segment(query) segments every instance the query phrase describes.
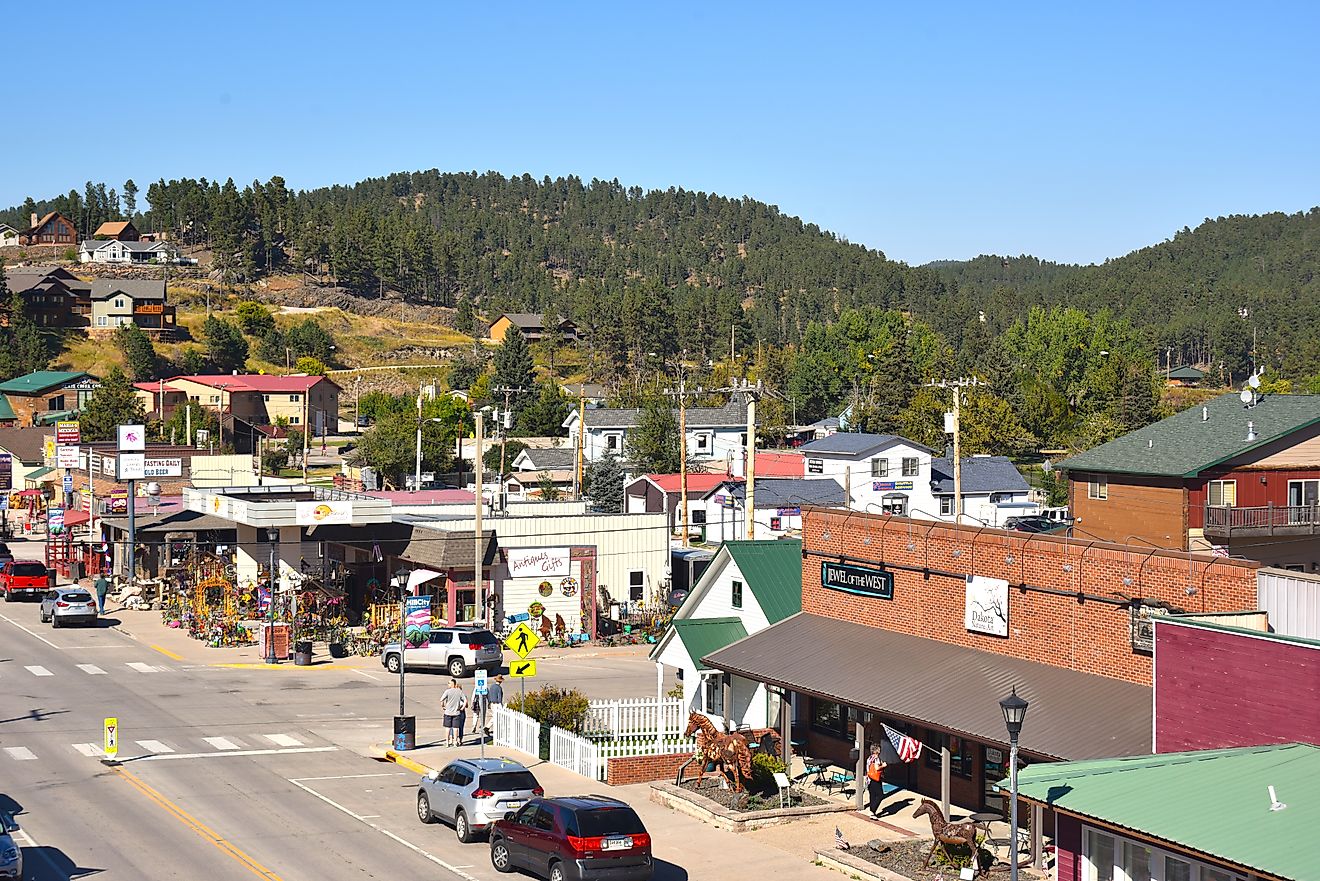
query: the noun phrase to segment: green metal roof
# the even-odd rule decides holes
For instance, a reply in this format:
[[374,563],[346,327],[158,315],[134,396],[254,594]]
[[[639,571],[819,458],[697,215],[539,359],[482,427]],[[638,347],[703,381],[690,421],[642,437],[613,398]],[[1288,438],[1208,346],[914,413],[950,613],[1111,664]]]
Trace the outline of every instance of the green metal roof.
[[36,480],[41,477],[43,477],[55,471],[57,469],[50,467],[41,467],[30,472],[26,475],[25,480]]
[[[1291,881],[1314,881],[1320,860],[1316,831],[1320,826],[1320,747],[1307,744],[1284,744],[1087,761],[1033,764],[1019,772],[1019,792],[1027,798],[1079,816],[1138,833],[1263,874]],[[1285,808],[1272,811],[1267,787],[1272,785]]]
[[691,658],[695,661],[699,670],[710,670],[701,659],[705,656],[746,637],[747,633],[741,620],[736,617],[723,617],[700,619],[677,619],[671,622],[673,629]]
[[[1320,395],[1267,395],[1251,408],[1246,408],[1236,393],[1228,393],[1060,462],[1058,468],[1070,471],[1135,474],[1174,477],[1194,477],[1202,471],[1320,422]],[[1247,441],[1249,421],[1256,437]]]
[[76,418],[79,414],[79,410],[67,409],[58,411],[47,411],[36,415],[33,420],[35,425],[50,425],[60,421],[68,420]]
[[802,542],[796,539],[733,541],[723,543],[743,575],[748,589],[752,592],[771,625],[801,611],[802,591]]
[[49,389],[63,386],[75,382],[89,375],[83,372],[38,371],[0,383],[0,393],[26,395],[38,395]]
[[1205,377],[1205,372],[1193,366],[1180,366],[1169,371],[1167,374],[1168,379],[1199,381]]
[[0,422],[16,420],[17,417],[8,400],[3,394],[0,394]]

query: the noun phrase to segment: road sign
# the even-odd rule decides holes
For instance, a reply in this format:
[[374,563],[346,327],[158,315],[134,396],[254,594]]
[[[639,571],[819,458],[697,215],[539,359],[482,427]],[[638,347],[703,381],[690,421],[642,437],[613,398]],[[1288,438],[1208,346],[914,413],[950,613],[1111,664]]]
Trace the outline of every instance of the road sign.
[[121,451],[145,451],[145,441],[146,437],[145,426],[141,425],[119,425],[118,430],[118,441],[117,448]]
[[504,645],[521,658],[525,658],[534,650],[541,640],[534,630],[524,622],[520,622],[505,640]]
[[104,719],[104,752],[107,757],[113,759],[117,758],[118,748],[118,725],[117,718],[112,717]]
[[76,446],[80,443],[80,424],[76,421],[60,421],[56,423],[56,444]]
[[72,474],[66,473],[63,477],[63,481],[62,485],[64,493],[72,493],[74,490],[74,483]]
[[475,670],[474,691],[474,696],[486,696],[488,693],[488,672],[483,668],[479,668]]
[[536,676],[537,664],[535,660],[516,661],[510,665],[510,676],[514,678],[530,678]]

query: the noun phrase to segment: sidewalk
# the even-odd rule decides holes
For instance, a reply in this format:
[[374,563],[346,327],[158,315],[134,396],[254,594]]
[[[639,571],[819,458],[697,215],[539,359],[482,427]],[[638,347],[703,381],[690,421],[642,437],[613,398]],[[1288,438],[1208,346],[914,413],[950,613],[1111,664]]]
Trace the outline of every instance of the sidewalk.
[[[833,848],[836,824],[850,841],[862,843],[879,837],[901,837],[853,814],[841,814],[815,821],[795,823],[744,834],[726,832],[651,802],[649,783],[612,787],[522,753],[487,744],[486,757],[504,757],[523,763],[532,770],[549,795],[606,794],[631,804],[651,834],[655,859],[680,867],[690,879],[720,878],[724,881],[763,881],[774,877],[823,881],[839,881],[837,872],[812,864],[815,848]],[[437,721],[419,720],[418,748],[400,754],[379,743],[367,753],[396,763],[421,775],[454,759],[480,756],[479,745],[450,748],[434,745],[443,742],[444,733]]]

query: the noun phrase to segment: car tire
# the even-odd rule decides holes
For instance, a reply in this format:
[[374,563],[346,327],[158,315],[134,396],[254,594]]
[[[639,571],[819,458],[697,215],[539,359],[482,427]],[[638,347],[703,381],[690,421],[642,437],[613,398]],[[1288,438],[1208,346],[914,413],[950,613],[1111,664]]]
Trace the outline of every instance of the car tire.
[[470,823],[465,813],[462,809],[458,809],[455,814],[454,825],[456,836],[461,843],[470,843],[476,839]]
[[51,623],[53,629],[58,629],[60,626],[60,620],[57,616],[52,616]]
[[448,664],[448,671],[450,676],[456,678],[464,678],[467,674],[467,667],[462,658],[451,658]]
[[12,594],[7,589],[5,592],[4,601],[7,603],[12,602]]
[[395,674],[399,673],[400,669],[400,656],[396,654],[392,654],[387,656],[385,665],[388,672]]
[[505,842],[500,839],[496,839],[491,846],[491,862],[496,871],[502,873],[508,873],[514,870],[514,866],[511,855]]
[[431,824],[435,822],[435,817],[431,810],[427,793],[423,790],[419,790],[417,797],[417,812],[419,820],[424,824]]
[[39,614],[39,618],[41,623],[49,623],[50,619],[43,610]]
[[549,881],[566,881],[566,875],[563,868],[563,864],[559,862],[555,862],[550,865],[548,877]]

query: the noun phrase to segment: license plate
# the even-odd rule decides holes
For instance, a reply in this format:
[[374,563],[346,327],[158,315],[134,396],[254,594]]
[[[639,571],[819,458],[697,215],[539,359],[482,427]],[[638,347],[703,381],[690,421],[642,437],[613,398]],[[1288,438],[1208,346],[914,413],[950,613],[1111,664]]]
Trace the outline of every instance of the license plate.
[[522,801],[509,801],[505,803],[505,807],[511,810],[521,808],[525,802]]
[[633,840],[630,836],[623,838],[607,838],[602,841],[602,850],[623,850],[632,848],[633,844]]

